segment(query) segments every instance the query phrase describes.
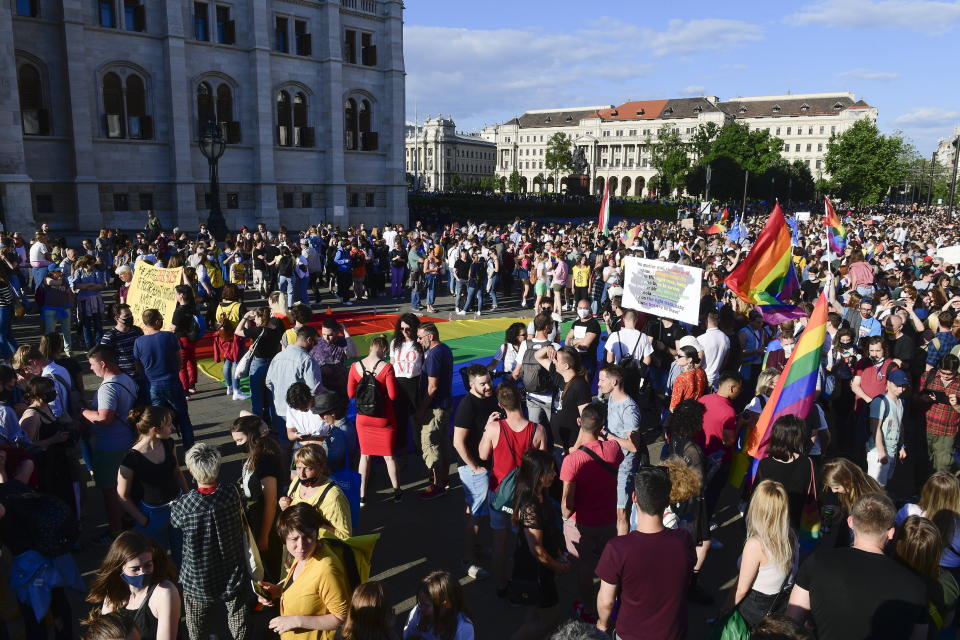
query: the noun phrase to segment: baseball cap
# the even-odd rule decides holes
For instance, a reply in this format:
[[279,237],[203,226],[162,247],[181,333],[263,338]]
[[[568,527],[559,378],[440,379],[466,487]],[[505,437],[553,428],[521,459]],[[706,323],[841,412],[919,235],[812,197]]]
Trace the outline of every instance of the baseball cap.
[[900,387],[909,386],[910,382],[909,377],[905,371],[899,369],[895,369],[888,374],[888,381],[893,384]]

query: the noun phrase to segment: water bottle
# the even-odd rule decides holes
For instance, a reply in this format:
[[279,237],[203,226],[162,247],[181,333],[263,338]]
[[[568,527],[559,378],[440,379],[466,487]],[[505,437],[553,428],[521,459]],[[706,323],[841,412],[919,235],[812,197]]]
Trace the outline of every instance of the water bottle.
[[823,534],[830,533],[835,515],[835,507],[832,505],[827,505],[822,508],[821,515],[821,531]]

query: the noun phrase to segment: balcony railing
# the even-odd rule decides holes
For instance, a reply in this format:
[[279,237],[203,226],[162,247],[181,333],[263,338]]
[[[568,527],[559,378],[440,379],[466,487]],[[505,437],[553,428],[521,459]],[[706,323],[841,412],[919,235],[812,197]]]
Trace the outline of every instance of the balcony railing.
[[374,14],[378,13],[377,0],[341,0],[341,5],[346,8],[350,9]]

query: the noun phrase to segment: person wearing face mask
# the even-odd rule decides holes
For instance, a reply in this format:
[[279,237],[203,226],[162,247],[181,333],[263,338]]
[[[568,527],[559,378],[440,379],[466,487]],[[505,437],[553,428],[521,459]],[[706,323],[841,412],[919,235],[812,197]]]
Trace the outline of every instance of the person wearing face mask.
[[592,382],[597,369],[597,349],[602,331],[598,320],[592,316],[589,299],[582,298],[577,301],[577,319],[572,324],[565,338],[565,346],[575,347],[580,356],[582,365],[586,373],[588,383]]
[[118,304],[113,307],[113,316],[117,326],[106,331],[99,343],[112,347],[116,353],[118,365],[121,371],[135,379],[138,377],[137,364],[133,352],[135,339],[143,335],[142,329],[134,324],[134,317],[128,304]]
[[151,540],[140,532],[126,531],[115,539],[95,575],[86,601],[99,606],[99,610],[91,610],[89,621],[114,612],[136,625],[143,640],[176,640],[178,631],[180,614],[180,594],[175,584],[175,568],[169,561],[166,554]]
[[792,354],[795,343],[795,324],[791,321],[783,322],[779,327],[779,338],[771,342],[767,347],[762,369],[772,368],[783,369]]
[[[545,299],[543,303],[538,308],[537,314],[547,314],[551,319],[551,325],[547,333],[547,337],[550,341],[555,342],[559,335],[559,323],[557,319],[558,316],[554,315],[552,302]],[[532,336],[535,332],[533,318],[527,323],[527,333]]]
[[[300,448],[294,456],[294,477],[287,494],[279,499],[279,507],[282,512],[296,504],[304,503],[315,509],[320,517],[319,538],[335,538],[344,540],[352,536],[353,530],[350,505],[347,497],[335,482],[331,480],[327,453],[321,445],[316,443],[309,443]],[[284,567],[289,568],[291,559],[288,553],[284,553]]]

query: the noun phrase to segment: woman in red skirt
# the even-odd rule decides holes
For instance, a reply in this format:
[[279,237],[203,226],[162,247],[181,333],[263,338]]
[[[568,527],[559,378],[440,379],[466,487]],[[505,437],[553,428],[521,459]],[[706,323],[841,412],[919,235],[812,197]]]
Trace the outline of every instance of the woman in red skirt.
[[361,506],[364,506],[370,456],[380,456],[384,458],[391,484],[394,490],[394,501],[399,502],[401,498],[394,452],[397,423],[394,407],[398,394],[393,368],[385,358],[388,352],[388,342],[386,336],[377,336],[371,342],[368,355],[351,366],[348,378],[348,396],[356,399],[357,408],[356,425],[360,448],[359,472],[361,476]]

